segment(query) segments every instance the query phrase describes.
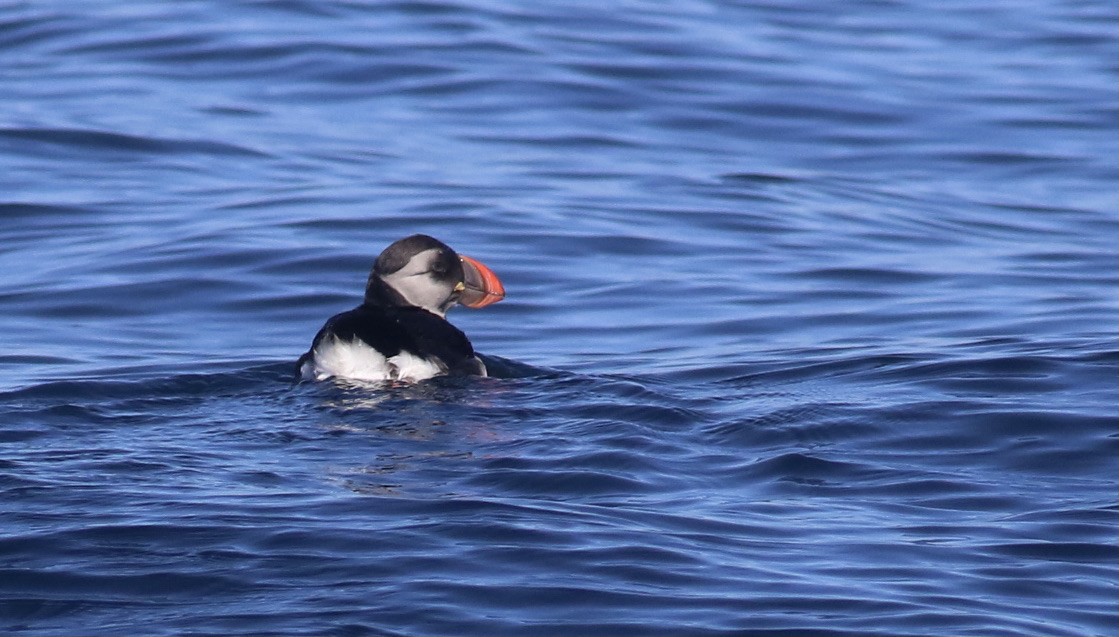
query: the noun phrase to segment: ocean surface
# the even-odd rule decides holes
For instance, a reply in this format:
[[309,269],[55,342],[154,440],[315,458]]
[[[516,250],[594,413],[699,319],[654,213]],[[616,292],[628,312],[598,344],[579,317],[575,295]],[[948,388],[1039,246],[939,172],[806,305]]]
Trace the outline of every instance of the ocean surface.
[[[0,633],[7,635],[1115,635],[1119,626],[1119,11],[1115,2],[718,0],[507,2],[493,0],[160,2],[40,0],[0,2],[0,499]],[[293,381],[293,364],[326,318],[358,303],[372,259],[391,241],[423,231],[492,266],[509,290],[505,303],[449,315],[485,357],[494,375],[379,387]]]

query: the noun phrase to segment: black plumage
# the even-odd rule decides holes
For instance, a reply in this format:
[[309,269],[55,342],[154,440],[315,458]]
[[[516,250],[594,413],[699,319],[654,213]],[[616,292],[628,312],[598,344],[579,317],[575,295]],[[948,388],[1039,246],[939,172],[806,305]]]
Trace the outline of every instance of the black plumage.
[[343,342],[362,341],[389,359],[403,352],[434,362],[447,374],[485,374],[484,368],[477,358],[472,345],[464,333],[443,318],[421,308],[401,305],[380,306],[364,303],[355,309],[341,313],[329,319],[315,337],[309,351],[302,355],[296,364],[296,375],[301,374],[303,365],[312,358],[314,350],[327,338],[335,338]]

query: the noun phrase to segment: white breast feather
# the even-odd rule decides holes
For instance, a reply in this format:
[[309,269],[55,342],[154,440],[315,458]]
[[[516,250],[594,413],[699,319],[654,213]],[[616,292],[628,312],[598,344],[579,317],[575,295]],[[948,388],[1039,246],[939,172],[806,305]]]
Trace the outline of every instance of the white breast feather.
[[323,340],[315,349],[311,360],[304,364],[301,373],[305,379],[324,380],[331,377],[336,377],[369,382],[378,382],[394,380],[417,381],[434,377],[445,372],[438,364],[404,352],[388,358],[362,341],[340,341],[334,337]]
[[395,356],[388,358],[389,362],[397,369],[396,380],[417,381],[426,379],[443,374],[445,370],[435,363],[402,351]]

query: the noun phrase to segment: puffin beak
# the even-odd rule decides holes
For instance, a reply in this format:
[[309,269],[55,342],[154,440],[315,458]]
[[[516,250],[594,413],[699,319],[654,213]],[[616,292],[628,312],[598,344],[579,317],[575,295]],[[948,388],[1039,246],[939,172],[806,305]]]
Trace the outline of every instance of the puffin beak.
[[475,309],[484,307],[502,300],[505,295],[504,287],[496,275],[486,266],[480,262],[468,256],[460,255],[464,273],[464,287],[459,303],[467,307]]

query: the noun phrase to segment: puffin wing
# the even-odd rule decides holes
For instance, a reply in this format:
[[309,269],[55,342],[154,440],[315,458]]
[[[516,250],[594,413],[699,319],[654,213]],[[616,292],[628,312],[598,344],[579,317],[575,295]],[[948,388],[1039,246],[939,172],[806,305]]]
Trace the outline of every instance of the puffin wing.
[[448,373],[470,375],[486,375],[485,367],[475,355],[472,345],[463,333],[441,317],[419,308],[405,307],[378,307],[364,305],[332,317],[315,336],[310,350],[302,355],[296,365],[296,376],[307,376],[304,365],[315,360],[316,352],[325,342],[328,346],[333,341],[356,344],[378,354],[386,360],[401,359],[428,366],[424,377]]

